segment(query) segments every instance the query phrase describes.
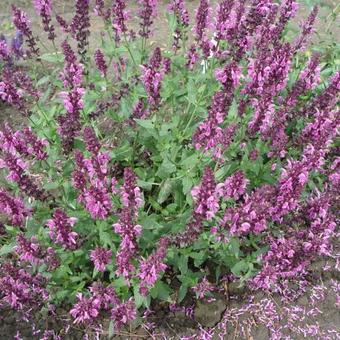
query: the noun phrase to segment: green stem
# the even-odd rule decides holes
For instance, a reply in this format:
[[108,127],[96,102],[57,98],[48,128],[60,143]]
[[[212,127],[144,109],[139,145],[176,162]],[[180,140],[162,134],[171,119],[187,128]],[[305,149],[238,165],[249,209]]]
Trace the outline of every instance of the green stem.
[[125,34],[123,35],[125,44],[129,54],[130,54],[130,56],[135,66],[137,67],[137,65],[132,53],[129,47],[129,44],[126,38],[126,35]]

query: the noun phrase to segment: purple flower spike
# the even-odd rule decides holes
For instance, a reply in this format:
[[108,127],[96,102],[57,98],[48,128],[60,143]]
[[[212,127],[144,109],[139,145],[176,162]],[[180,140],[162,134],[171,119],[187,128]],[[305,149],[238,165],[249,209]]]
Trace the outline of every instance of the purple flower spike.
[[48,33],[48,39],[53,41],[56,38],[54,26],[51,24],[52,18],[51,20],[52,8],[52,0],[35,0],[34,2],[37,14],[40,15],[43,25],[43,27],[44,31]]
[[107,250],[103,248],[95,248],[95,249],[91,251],[90,256],[91,259],[94,263],[95,267],[97,271],[104,272],[107,265],[111,262],[112,252],[111,250]]
[[95,62],[98,69],[103,77],[106,77],[107,71],[108,68],[105,60],[104,55],[101,50],[97,49],[95,53]]
[[69,249],[76,249],[77,245],[76,241],[78,237],[78,234],[72,230],[73,227],[77,220],[77,219],[72,217],[68,217],[61,209],[56,209],[53,215],[53,218],[47,221],[46,225],[50,228],[50,238],[54,240],[63,247]]
[[29,48],[29,53],[39,56],[39,49],[37,46],[37,44],[30,27],[30,23],[27,17],[27,14],[18,8],[16,6],[12,5],[13,19],[13,23],[16,28],[25,36],[27,44],[28,44]]
[[134,320],[136,317],[136,308],[134,303],[132,299],[129,300],[116,305],[111,311],[111,318],[114,322],[114,324],[115,328],[119,330],[123,326]]
[[154,18],[156,17],[157,11],[157,0],[138,0],[139,6],[139,10],[138,12],[140,17],[142,21],[140,23],[140,29],[139,33],[141,37],[146,38],[146,39],[150,37],[151,33],[151,27],[153,23]]
[[71,310],[70,313],[74,319],[74,323],[86,323],[86,322],[90,323],[98,316],[100,307],[100,304],[98,300],[91,297],[91,298],[84,297],[82,293],[78,293],[77,296],[77,302]]

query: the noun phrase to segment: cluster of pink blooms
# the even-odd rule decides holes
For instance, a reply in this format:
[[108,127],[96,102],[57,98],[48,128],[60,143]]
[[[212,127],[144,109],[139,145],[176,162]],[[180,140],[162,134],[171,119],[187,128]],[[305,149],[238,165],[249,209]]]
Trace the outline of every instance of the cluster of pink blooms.
[[85,63],[86,61],[86,56],[88,48],[89,43],[90,29],[90,18],[89,14],[90,8],[90,0],[75,0],[75,14],[70,25],[70,30],[72,35],[77,42],[78,52],[80,56],[82,62]]
[[105,20],[106,20],[110,17],[111,13],[111,8],[105,9],[105,4],[104,0],[95,0],[94,12],[97,16],[101,17]]
[[90,257],[94,264],[97,271],[104,272],[106,267],[111,261],[112,255],[112,251],[108,249],[97,247],[90,252]]
[[0,82],[0,96],[1,100],[9,104],[10,105],[14,106],[21,110],[24,110],[25,108],[24,100],[23,95],[23,90],[19,88],[16,87],[12,76],[12,71],[5,68],[2,73],[2,78]]
[[13,5],[12,4],[13,19],[13,23],[16,28],[22,33],[25,38],[29,48],[29,51],[27,51],[27,54],[39,55],[39,48],[37,47],[37,43],[35,37],[34,37],[30,27],[30,22],[27,17],[27,14],[20,9]]
[[198,187],[194,187],[191,192],[194,202],[194,210],[191,219],[187,225],[185,231],[175,237],[175,243],[183,246],[191,243],[196,240],[203,230],[203,222],[207,220],[212,220],[219,209],[219,197],[218,193],[216,189],[217,187],[212,169],[210,167],[206,167],[203,174],[202,179],[201,185]]
[[138,1],[139,7],[138,14],[141,20],[140,25],[139,35],[144,38],[149,38],[151,34],[151,27],[153,23],[153,21],[157,14],[157,0],[140,0]]
[[85,90],[82,86],[83,67],[77,63],[77,58],[66,40],[62,44],[63,51],[65,58],[65,64],[63,72],[61,74],[61,78],[65,87],[68,91],[61,92],[60,95],[63,100],[65,109],[68,112],[64,115],[60,115],[57,120],[59,124],[58,133],[60,134],[65,152],[69,152],[73,146],[73,142],[75,137],[81,129],[80,120],[80,111],[84,106],[82,98],[85,93]]
[[135,305],[132,299],[122,302],[117,297],[113,287],[109,286],[105,287],[101,282],[94,282],[89,289],[90,293],[89,297],[84,296],[81,292],[77,294],[77,302],[71,310],[70,313],[74,319],[74,323],[92,323],[98,316],[101,310],[110,311],[112,319],[114,323],[114,328],[118,330],[123,326],[127,324],[136,318],[136,310]]
[[210,28],[211,18],[212,12],[212,8],[210,7],[209,0],[200,0],[199,6],[196,12],[196,24],[194,28],[195,38],[198,44],[202,50],[205,57],[208,57],[210,53],[211,44],[207,36],[206,30]]
[[180,48],[179,47],[179,43],[181,39],[182,40],[186,39],[183,30],[189,26],[189,17],[188,12],[184,5],[184,1],[182,0],[172,0],[168,6],[168,10],[173,13],[176,18],[176,27],[174,33],[174,37],[173,48],[175,51]]
[[0,303],[4,303],[10,306],[14,309],[19,310],[38,308],[45,302],[46,302],[49,296],[47,291],[45,288],[45,279],[39,274],[32,275],[27,271],[25,269],[16,267],[9,262],[4,264],[0,264],[1,271],[0,272]]
[[160,93],[161,83],[164,76],[169,70],[169,60],[165,58],[162,58],[160,47],[156,47],[150,59],[149,64],[145,65],[141,65],[142,74],[141,76],[141,80],[148,95],[148,100],[149,104],[153,107],[157,107],[160,102]]
[[225,183],[219,183],[216,188],[217,191],[220,197],[224,197],[226,199],[231,199],[238,200],[241,196],[245,194],[247,185],[250,181],[247,179],[242,171],[237,171],[231,176],[227,178],[224,182]]
[[154,286],[159,277],[159,274],[165,270],[167,266],[164,262],[166,255],[168,246],[170,242],[169,238],[163,236],[159,241],[158,246],[154,253],[147,258],[140,261],[139,266],[139,272],[138,276],[141,281],[140,286],[140,290],[141,294],[146,296],[150,288]]
[[17,226],[22,226],[24,223],[27,217],[31,215],[31,210],[25,206],[24,201],[19,197],[14,197],[4,190],[0,188],[0,212],[6,216],[10,221],[12,225]]
[[130,168],[124,168],[124,183],[120,190],[120,194],[123,207],[120,213],[119,219],[117,223],[113,224],[114,231],[121,236],[121,243],[116,255],[116,271],[117,275],[122,275],[128,283],[135,269],[132,260],[136,255],[138,250],[137,239],[140,235],[142,230],[141,226],[137,224],[138,210],[142,203],[140,190],[136,183],[136,176]]
[[212,283],[211,284],[205,276],[199,283],[195,285],[192,289],[196,294],[197,298],[202,299],[209,296],[211,293],[212,292],[216,289]]
[[29,166],[27,161],[22,157],[40,160],[46,159],[47,155],[45,147],[48,143],[44,140],[37,137],[29,127],[19,131],[13,132],[9,125],[5,125],[0,133],[0,150],[2,158],[0,158],[0,168],[5,169],[9,172],[7,178],[9,181],[16,182],[23,193],[34,198],[41,200],[46,198],[44,191],[40,189],[30,176],[27,173]]
[[47,221],[45,225],[49,227],[49,234],[50,238],[63,247],[67,249],[75,249],[77,246],[77,242],[78,234],[71,230],[76,223],[77,219],[73,217],[68,217],[65,212],[60,209],[56,209],[53,215],[53,218]]
[[48,39],[53,41],[54,40],[56,36],[54,27],[51,23],[52,19],[51,20],[52,8],[52,0],[34,0],[34,4],[38,15],[40,15],[42,22],[44,31],[48,33]]
[[98,69],[103,77],[106,77],[108,66],[107,66],[103,52],[99,49],[97,49],[94,56],[96,65]]
[[17,30],[15,34],[12,38],[11,41],[8,41],[5,36],[1,34],[0,37],[0,59],[4,62],[6,66],[13,66],[13,59],[19,59],[23,57],[23,50],[22,46],[23,42],[23,36],[21,32]]
[[77,200],[84,204],[86,208],[90,213],[93,219],[105,219],[111,211],[112,205],[110,194],[111,188],[111,183],[108,178],[109,170],[109,162],[110,158],[108,153],[98,151],[101,146],[92,128],[86,127],[84,130],[84,137],[87,149],[91,154],[91,158],[85,159],[83,155],[80,151],[76,150],[75,157],[76,168],[73,173],[73,186],[81,192]]
[[126,22],[129,18],[129,14],[127,10],[126,9],[126,4],[125,0],[114,0],[111,13],[112,13],[112,24],[113,30],[115,34],[115,41],[118,42],[121,38],[121,34],[125,35],[128,30],[126,23]]
[[0,137],[1,151],[15,155],[20,155],[26,157],[32,157],[39,160],[43,160],[47,158],[47,154],[45,148],[48,143],[45,139],[39,139],[32,130],[31,128],[27,127],[21,130],[14,132],[8,124],[5,124],[0,133]]
[[209,109],[208,116],[198,127],[193,136],[193,142],[196,149],[202,149],[206,151],[212,150],[215,157],[220,158],[222,154],[228,147],[232,141],[233,136],[237,127],[234,123],[224,128],[219,126],[224,122],[226,114],[232,102],[234,94],[234,91],[239,82],[240,74],[240,70],[236,63],[232,62],[223,69],[218,69],[215,75],[217,79],[222,85],[223,89],[216,92],[212,100],[212,104]]

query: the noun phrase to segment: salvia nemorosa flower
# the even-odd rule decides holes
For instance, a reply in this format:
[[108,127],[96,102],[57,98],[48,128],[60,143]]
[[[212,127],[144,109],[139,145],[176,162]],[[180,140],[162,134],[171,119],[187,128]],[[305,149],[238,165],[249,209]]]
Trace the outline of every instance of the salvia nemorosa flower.
[[219,208],[219,197],[215,180],[213,172],[210,167],[206,167],[203,174],[202,178],[201,185],[193,188],[191,192],[194,202],[194,207],[192,216],[183,233],[180,234],[175,237],[175,243],[182,246],[193,243],[203,230],[203,222],[207,220],[212,220],[216,214]]
[[104,55],[100,49],[97,49],[94,57],[96,65],[98,69],[103,77],[106,77],[108,67],[107,66]]
[[29,53],[36,55],[39,55],[39,49],[37,46],[36,40],[32,32],[30,27],[30,23],[27,17],[27,14],[18,8],[16,6],[12,5],[13,19],[13,23],[16,28],[21,32],[26,39],[29,49]]
[[5,123],[5,125],[0,133],[0,143],[1,145],[0,150],[4,152],[9,153],[13,155],[20,155],[26,157],[33,157],[39,160],[42,160],[47,158],[45,147],[48,144],[46,140],[38,138],[32,130],[31,128],[27,127],[14,133],[9,125]]
[[105,4],[104,0],[96,0],[94,8],[94,13],[98,16],[104,19],[105,20],[109,20],[111,15],[111,9],[109,8],[105,8]]
[[125,277],[128,282],[135,269],[132,260],[138,250],[137,239],[141,233],[142,227],[137,224],[138,210],[142,203],[140,191],[136,184],[136,176],[130,168],[125,168],[124,173],[124,183],[121,189],[121,198],[123,206],[119,218],[118,222],[113,225],[114,231],[121,236],[121,243],[116,255],[116,266],[117,268],[116,273]]
[[139,208],[141,207],[142,203],[140,188],[137,185],[137,179],[133,171],[129,168],[125,168],[124,171],[124,183],[122,187],[120,193],[122,201],[123,206],[130,209],[136,216],[137,213]]
[[238,200],[241,196],[245,194],[246,188],[249,181],[245,176],[243,172],[241,171],[237,171],[231,176],[227,178],[224,182],[217,185],[216,189],[220,197],[224,197],[226,199],[231,199]]
[[27,195],[27,196],[32,197],[38,200],[45,200],[47,197],[46,192],[38,187],[38,186],[33,180],[27,173],[28,165],[23,159],[15,155],[9,153],[5,153],[4,157],[0,161],[0,169],[3,168],[8,169],[9,173],[6,178],[10,181],[16,182],[21,191]]
[[70,32],[70,28],[68,24],[62,16],[58,15],[56,15],[56,20],[58,23],[63,32],[68,33]]
[[109,9],[105,9],[105,4],[104,0],[96,0],[94,8],[94,13],[100,17],[101,17],[106,20],[109,19],[109,18],[111,14],[111,10]]
[[264,115],[264,119],[260,128],[262,140],[271,140],[270,152],[268,154],[269,157],[279,156],[281,158],[285,156],[288,139],[285,130],[290,120],[294,117],[295,113],[294,109],[298,103],[299,97],[307,94],[309,90],[313,89],[317,85],[320,80],[320,76],[319,57],[315,53],[310,60],[303,71],[300,74],[298,79],[294,84],[292,88],[288,93],[283,102],[278,110],[275,110],[271,105],[271,111]]
[[200,0],[200,3],[198,8],[196,12],[196,23],[194,28],[195,38],[199,45],[202,46],[207,39],[206,32],[207,29],[209,29],[211,12],[212,12],[209,2],[209,0]]
[[8,63],[12,62],[11,61],[10,50],[5,37],[1,37],[0,42],[0,60],[2,60]]
[[13,73],[13,78],[12,78],[15,83],[17,87],[24,91],[26,95],[27,94],[30,95],[35,101],[39,99],[40,95],[39,91],[36,89],[32,79],[29,77],[27,73],[21,70],[17,70],[17,71]]
[[65,64],[64,69],[61,75],[64,85],[68,90],[60,93],[60,95],[63,100],[67,113],[58,117],[57,120],[59,124],[58,133],[61,135],[63,147],[65,152],[69,152],[72,148],[74,139],[79,132],[81,127],[80,122],[80,112],[83,107],[83,95],[85,94],[85,90],[82,86],[81,88],[83,72],[83,67],[77,63],[77,59],[69,44],[65,40],[62,44],[63,51],[65,58]]
[[40,264],[44,262],[43,255],[44,257],[43,250],[38,242],[37,237],[33,236],[29,239],[28,239],[21,233],[16,236],[16,242],[15,251],[19,256],[20,260],[24,262],[28,262],[35,265]]
[[309,170],[304,161],[290,161],[289,159],[287,166],[283,170],[281,175],[277,186],[278,188],[275,199],[275,204],[269,209],[271,217],[275,221],[281,221],[282,217],[284,216],[294,209],[298,208],[301,194],[305,184],[307,183],[309,175]]
[[1,301],[12,307],[13,309],[22,311],[25,309],[31,309],[37,307],[39,308],[42,304],[48,300],[49,296],[47,291],[45,288],[46,280],[38,273],[32,275],[22,267],[18,268],[8,262],[1,265],[0,278]]
[[157,0],[138,0],[139,7],[138,14],[141,20],[139,25],[140,25],[139,35],[144,38],[149,38],[151,34],[151,27],[153,23],[154,18],[156,17],[157,11]]
[[191,70],[192,70],[194,66],[197,62],[199,60],[199,56],[195,45],[192,45],[189,49],[189,50],[186,57],[187,59],[187,61],[186,66]]
[[301,32],[299,36],[296,40],[294,44],[294,52],[296,52],[302,48],[305,44],[308,38],[313,31],[313,27],[316,17],[318,13],[318,7],[314,6],[311,12],[306,21],[302,23],[301,28]]
[[275,37],[276,39],[280,39],[283,32],[286,26],[290,19],[292,19],[295,15],[298,9],[298,3],[293,0],[287,0],[283,1],[280,7],[279,14],[278,22],[275,26],[274,31]]
[[198,299],[203,299],[208,296],[215,290],[215,288],[212,283],[211,284],[205,276],[199,283],[195,285],[192,289],[195,293]]
[[91,292],[91,297],[96,301],[101,309],[108,310],[110,307],[110,305],[115,305],[120,303],[120,302],[117,296],[113,287],[109,285],[110,286],[105,286],[103,283],[99,282],[94,282],[89,288],[90,294]]
[[112,13],[112,24],[113,30],[115,34],[115,40],[116,42],[120,41],[122,33],[124,35],[126,35],[128,29],[126,25],[126,22],[129,18],[128,12],[126,10],[126,4],[125,0],[113,0],[113,5],[111,13]]
[[[81,191],[78,201],[83,203],[94,219],[105,219],[111,211],[112,205],[111,198],[109,194],[111,187],[111,182],[108,177],[108,163],[110,159],[109,155],[103,152],[93,153],[91,158],[87,159],[78,151],[75,152],[75,161],[77,166],[73,173],[73,183],[76,188]],[[85,140],[87,144],[87,148],[91,153],[100,147],[93,131],[90,128],[85,130]]]
[[233,62],[226,66],[223,70],[217,70],[216,75],[217,78],[221,83],[224,89],[216,92],[212,100],[212,104],[208,112],[208,117],[198,127],[193,136],[193,142],[196,149],[202,149],[206,152],[207,151],[212,150],[215,157],[220,158],[223,151],[227,149],[231,142],[232,138],[237,126],[235,124],[231,124],[223,129],[219,126],[224,122],[225,116],[232,101],[234,94],[234,90],[238,83],[240,75],[239,70],[236,64]]
[[76,0],[75,6],[76,10],[75,16],[74,16],[70,25],[70,30],[74,38],[77,42],[78,52],[80,56],[83,63],[87,62],[86,61],[86,55],[88,50],[90,31],[90,18],[89,13],[90,9],[89,6],[90,0]]
[[223,227],[228,229],[231,235],[245,235],[250,233],[259,234],[267,229],[268,210],[271,206],[271,201],[273,194],[273,188],[266,186],[262,186],[249,195],[245,194],[243,199],[245,200],[238,205],[226,209],[225,214],[220,223]]
[[141,65],[142,73],[141,80],[148,95],[148,101],[150,105],[155,109],[161,100],[160,95],[161,83],[165,74],[167,73],[168,69],[168,60],[167,60],[161,56],[161,52],[158,46],[154,51],[150,59],[149,64],[145,65]]
[[52,18],[51,20],[52,8],[52,0],[34,0],[34,2],[37,14],[41,17],[42,22],[44,31],[48,33],[48,39],[53,41],[56,38],[55,31],[53,24],[51,24]]
[[140,291],[142,295],[147,295],[147,293],[154,285],[158,279],[160,273],[164,271],[168,267],[164,262],[166,256],[167,250],[169,243],[169,239],[166,237],[162,237],[159,241],[158,246],[154,253],[147,258],[140,261],[139,266],[139,272],[138,276],[141,281],[140,284]]
[[111,250],[99,247],[97,247],[90,252],[90,257],[94,264],[97,271],[104,272],[107,265],[111,262],[112,252]]
[[141,226],[135,223],[135,217],[131,213],[128,208],[123,208],[120,214],[119,221],[113,225],[114,231],[121,236],[121,243],[116,255],[116,275],[122,275],[128,282],[132,275],[135,269],[135,267],[132,262],[132,260],[135,256],[137,252],[138,248],[137,243],[137,238],[140,236],[142,228]]
[[83,78],[83,66],[77,62],[77,58],[71,47],[66,40],[61,45],[63,50],[64,58],[64,68],[60,75],[61,79],[63,82],[65,88],[71,89],[81,85]]
[[68,217],[65,212],[60,209],[56,209],[53,214],[53,218],[47,221],[46,224],[49,228],[49,234],[50,238],[63,247],[67,249],[75,249],[77,246],[77,242],[78,234],[72,230],[77,220],[76,218],[72,217]]
[[135,304],[132,299],[128,300],[120,303],[114,306],[111,310],[111,320],[113,320],[115,329],[118,329],[132,321],[136,318],[136,308]]
[[6,216],[10,221],[12,225],[17,226],[22,226],[24,223],[27,217],[31,215],[31,209],[26,207],[23,200],[19,197],[14,197],[4,190],[0,188],[0,212]]
[[85,127],[84,130],[83,135],[86,146],[86,149],[94,155],[98,154],[99,151],[101,147],[100,143],[92,127]]
[[11,50],[12,52],[16,57],[18,59],[22,57],[23,57],[24,52],[22,47],[23,43],[23,35],[21,31],[17,30],[11,42]]
[[216,16],[214,24],[215,35],[214,37],[216,40],[218,42],[222,40],[227,40],[227,33],[234,23],[234,17],[235,13],[234,8],[234,0],[224,0],[217,4],[216,12]]
[[98,316],[100,308],[100,302],[96,299],[92,297],[85,297],[82,293],[78,293],[77,296],[77,302],[73,307],[70,312],[70,313],[74,319],[74,323],[86,323],[86,322],[90,323]]
[[176,27],[174,33],[174,37],[173,48],[175,51],[179,48],[179,44],[180,40],[184,40],[186,39],[184,30],[189,26],[189,15],[187,10],[184,5],[184,1],[182,0],[172,0],[168,6],[168,11],[173,12],[176,19]]
[[321,92],[307,105],[302,109],[300,114],[306,116],[313,116],[316,112],[320,111],[331,110],[335,107],[340,89],[340,71],[339,71],[331,77],[330,77],[328,86]]
[[9,104],[10,105],[14,106],[21,110],[25,110],[25,100],[23,97],[23,93],[22,89],[16,87],[14,82],[13,75],[8,69],[4,69],[2,73],[2,81],[0,81],[0,96],[1,100]]

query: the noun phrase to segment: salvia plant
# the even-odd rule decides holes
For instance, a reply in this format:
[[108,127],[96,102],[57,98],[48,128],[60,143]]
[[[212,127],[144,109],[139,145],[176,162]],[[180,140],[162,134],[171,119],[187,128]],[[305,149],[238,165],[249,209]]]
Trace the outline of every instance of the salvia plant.
[[[332,240],[336,234],[340,171],[339,145],[335,144],[339,126],[338,94],[340,87],[340,74],[335,64],[324,60],[323,55],[306,49],[319,10],[316,6],[301,24],[299,34],[288,39],[287,29],[299,6],[292,0],[277,1],[267,0],[223,0],[213,7],[208,0],[201,0],[195,13],[189,13],[183,0],[170,0],[167,14],[171,35],[168,45],[155,46],[150,43],[156,30],[157,0],[139,0],[136,13],[130,10],[126,0],[113,0],[109,5],[103,1],[76,0],[73,19],[68,21],[54,11],[52,0],[34,0],[36,15],[41,17],[42,30],[38,39],[24,10],[13,5],[12,14],[16,32],[13,40],[0,37],[0,97],[3,105],[9,105],[21,115],[25,126],[18,130],[4,122],[0,134],[1,187],[0,192],[0,303],[15,310],[27,319],[36,314],[54,315],[59,307],[66,309],[68,322],[96,328],[102,317],[111,317],[110,333],[132,322],[139,323],[143,314],[157,299],[179,304],[187,295],[208,296],[223,278],[245,284],[255,290],[284,291],[288,280],[302,278],[315,258],[321,255],[333,257]],[[101,17],[103,30],[94,49],[90,48],[91,16]],[[135,15],[139,25],[130,24]]]

